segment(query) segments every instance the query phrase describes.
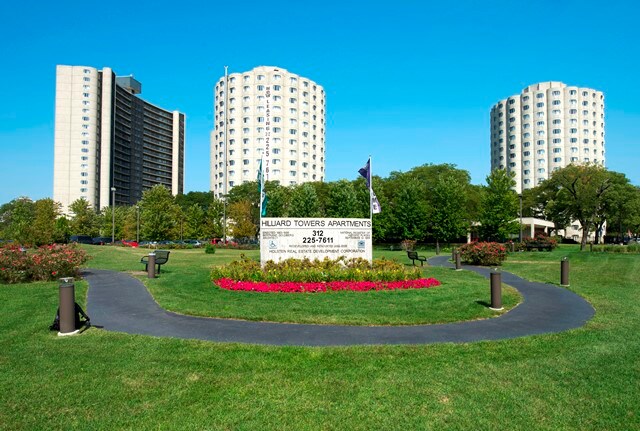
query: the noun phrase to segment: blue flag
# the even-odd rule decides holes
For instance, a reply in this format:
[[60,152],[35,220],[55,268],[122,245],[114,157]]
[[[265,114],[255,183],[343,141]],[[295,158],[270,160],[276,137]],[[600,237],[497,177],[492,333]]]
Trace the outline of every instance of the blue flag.
[[369,158],[365,166],[358,171],[365,179],[370,192],[370,201],[371,211],[373,214],[377,214],[381,212],[381,207],[377,198],[371,186],[371,159]]

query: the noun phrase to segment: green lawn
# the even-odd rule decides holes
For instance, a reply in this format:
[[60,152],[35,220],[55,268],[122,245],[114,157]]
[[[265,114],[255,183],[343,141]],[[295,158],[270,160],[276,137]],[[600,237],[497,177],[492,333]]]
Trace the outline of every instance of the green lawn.
[[[560,256],[568,255],[571,262],[571,289],[588,299],[598,311],[586,327],[562,333],[493,342],[415,346],[384,346],[325,348],[273,347],[226,344],[125,335],[92,329],[77,337],[59,338],[47,331],[57,305],[57,289],[54,283],[0,286],[1,311],[0,330],[0,430],[69,429],[104,430],[123,429],[326,430],[415,429],[452,430],[627,430],[640,429],[640,281],[640,256],[579,253],[574,247],[551,253],[524,253],[510,257],[505,268],[535,280],[558,283]],[[86,283],[77,283],[78,297],[84,298]]]
[[[147,286],[158,303],[167,310],[191,315],[265,321],[329,324],[382,325],[397,325],[442,323],[493,317],[502,313],[490,310],[485,304],[490,300],[488,281],[480,276],[469,272],[455,272],[450,269],[423,267],[424,277],[433,277],[441,281],[442,285],[434,288],[390,291],[312,293],[308,294],[266,293],[231,291],[218,288],[210,281],[210,268],[239,258],[241,252],[252,258],[259,259],[259,251],[218,250],[215,255],[206,255],[203,250],[173,250],[159,277],[151,280],[139,271],[144,268],[139,262],[139,257],[148,252],[126,248],[98,247],[86,247],[95,258],[87,264],[92,267],[135,272]],[[506,286],[503,292],[503,303],[507,311],[521,300],[515,289]],[[404,252],[376,251],[376,257],[384,256],[411,265]]]

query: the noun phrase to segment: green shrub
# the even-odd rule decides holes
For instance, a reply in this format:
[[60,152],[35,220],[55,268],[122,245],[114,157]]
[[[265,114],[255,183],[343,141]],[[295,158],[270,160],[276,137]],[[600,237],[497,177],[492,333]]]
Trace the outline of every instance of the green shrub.
[[205,253],[208,254],[215,254],[216,250],[216,246],[210,243],[207,243],[205,247]]
[[459,248],[461,259],[463,262],[475,265],[491,266],[500,265],[507,258],[507,249],[504,245],[494,242],[473,242],[462,246]]
[[605,245],[593,245],[593,252],[617,253],[640,253],[640,244],[618,245],[620,244],[609,244]]
[[211,273],[211,280],[226,278],[241,281],[261,281],[273,283],[288,281],[313,282],[346,281],[393,281],[417,279],[422,277],[420,269],[416,268],[407,269],[404,265],[395,261],[384,259],[374,259],[371,265],[367,260],[361,258],[349,259],[342,257],[332,260],[327,257],[323,260],[295,259],[289,259],[279,262],[268,261],[262,269],[260,263],[249,259],[241,254],[241,260],[233,262],[227,265],[214,268]]

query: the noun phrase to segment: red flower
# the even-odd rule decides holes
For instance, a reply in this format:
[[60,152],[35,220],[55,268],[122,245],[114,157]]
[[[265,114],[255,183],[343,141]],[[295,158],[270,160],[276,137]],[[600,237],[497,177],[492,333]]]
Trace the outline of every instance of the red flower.
[[345,290],[356,291],[384,290],[407,289],[414,289],[427,288],[441,285],[439,281],[433,278],[423,279],[394,281],[388,282],[356,281],[309,282],[285,282],[273,283],[246,281],[237,281],[226,278],[213,281],[221,288],[228,290],[267,292],[298,293],[307,292],[307,293]]

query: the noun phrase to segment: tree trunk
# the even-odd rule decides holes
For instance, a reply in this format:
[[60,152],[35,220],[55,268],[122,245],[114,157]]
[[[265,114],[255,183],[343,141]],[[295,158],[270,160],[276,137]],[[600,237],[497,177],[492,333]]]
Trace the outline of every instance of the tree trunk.
[[439,255],[440,254],[440,250],[439,241],[440,240],[436,239],[436,255]]
[[589,233],[589,229],[590,223],[586,220],[580,220],[583,232],[582,234],[580,250],[582,251],[584,250],[586,246]]

